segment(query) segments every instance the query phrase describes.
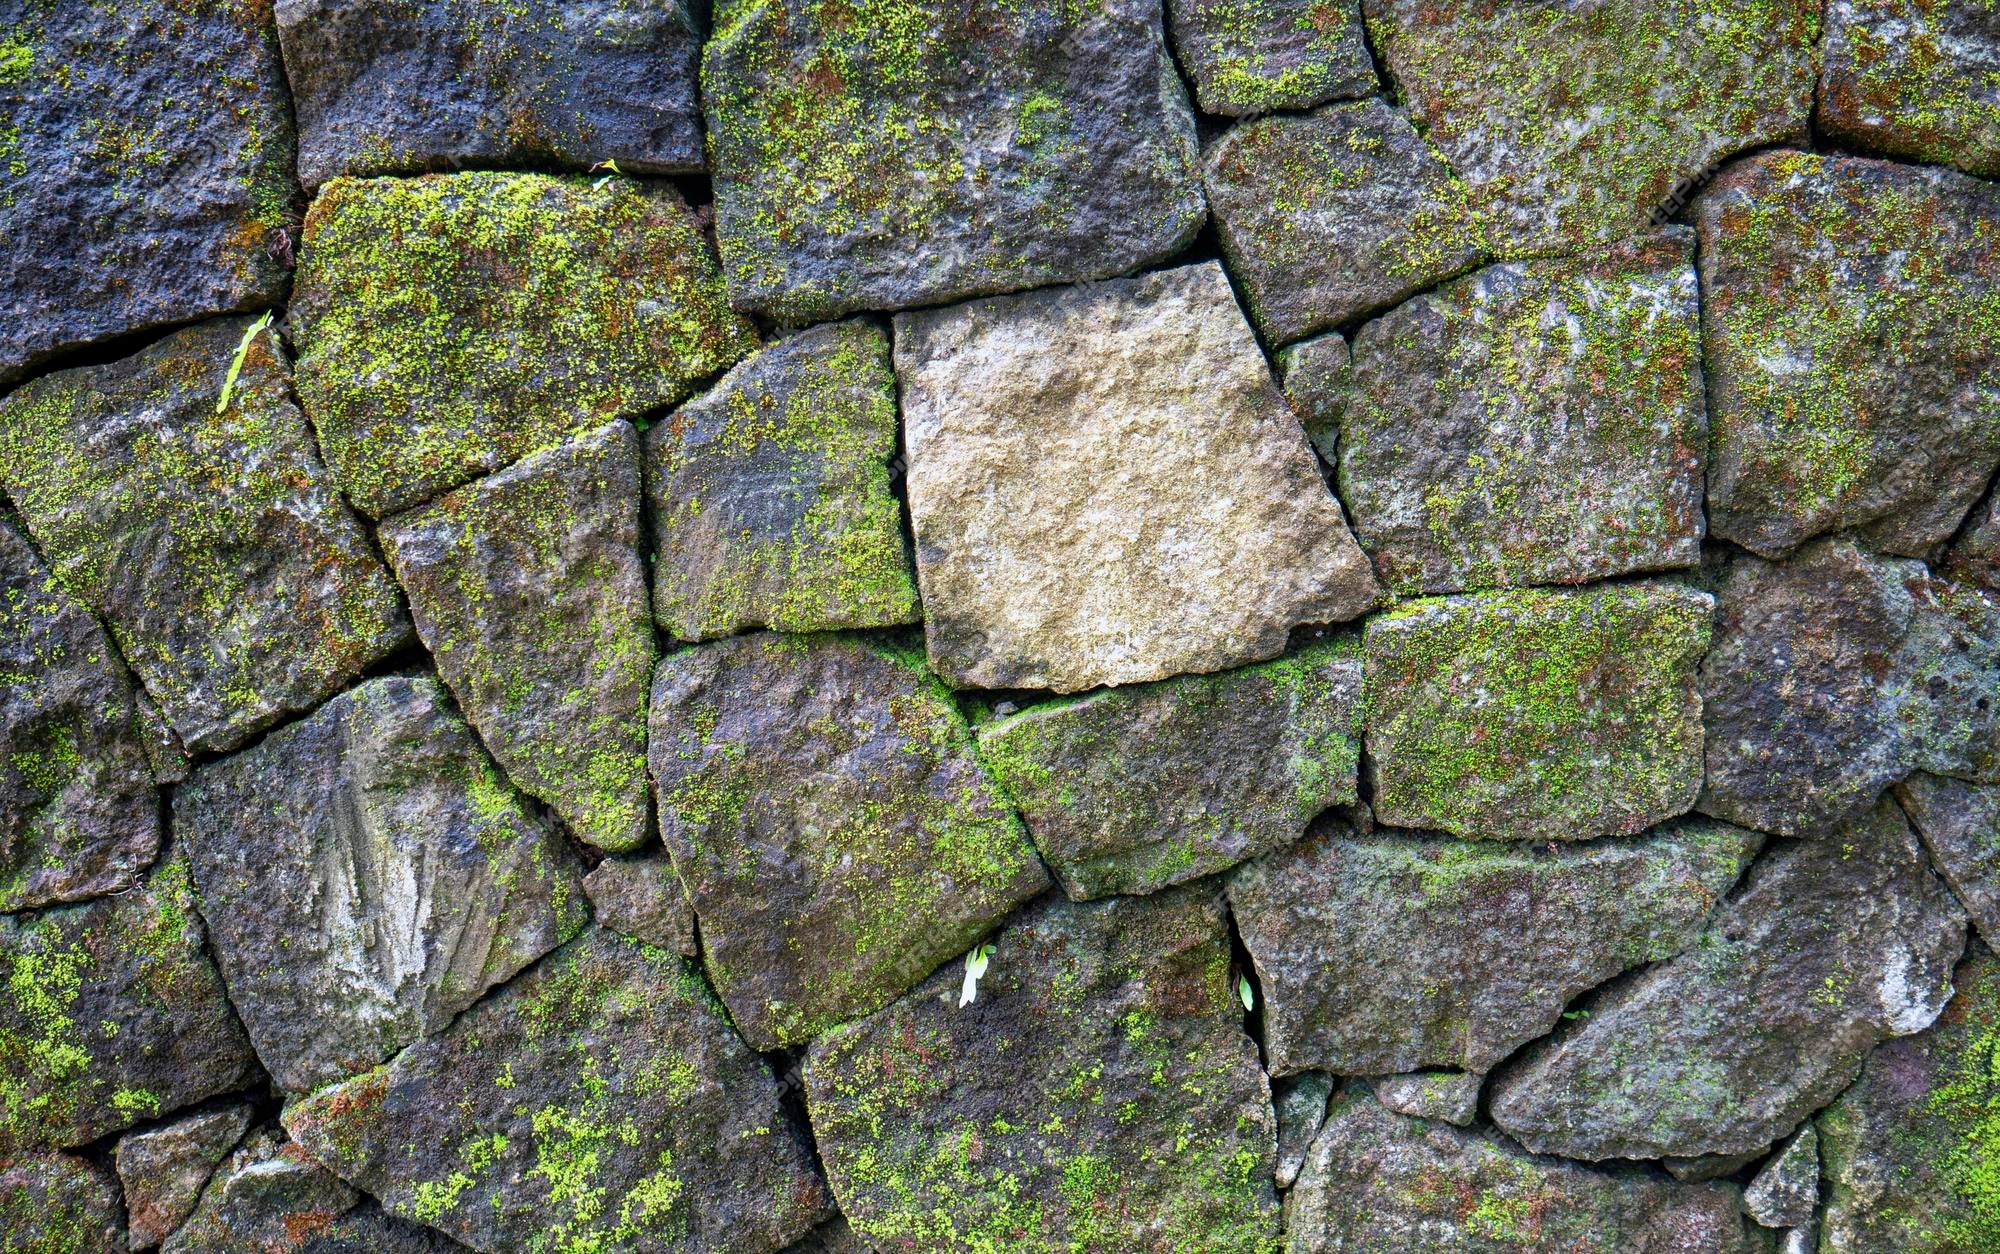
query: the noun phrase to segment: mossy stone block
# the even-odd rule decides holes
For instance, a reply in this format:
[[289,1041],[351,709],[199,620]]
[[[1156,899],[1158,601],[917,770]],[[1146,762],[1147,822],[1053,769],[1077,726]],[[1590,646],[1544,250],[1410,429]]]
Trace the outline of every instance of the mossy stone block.
[[1376,93],[1380,85],[1365,41],[1358,0],[1169,0],[1168,12],[1174,45],[1204,113],[1235,116],[1308,108],[1334,100],[1359,98]]
[[755,627],[797,632],[892,626],[920,621],[920,611],[900,503],[892,491],[889,464],[898,447],[896,389],[887,334],[873,322],[855,321],[814,327],[761,350],[732,369],[719,383],[647,432],[646,483],[651,502],[656,558],[654,609],[660,628],[683,641],[710,639]]
[[1695,670],[1709,643],[1713,597],[1674,583],[1632,583],[1573,590],[1526,590],[1416,601],[1369,620],[1365,633],[1366,731],[1376,816],[1387,825],[1443,830],[1462,837],[1568,840],[1637,832],[1690,809],[1701,789],[1703,737]]
[[652,826],[645,772],[646,708],[654,650],[641,541],[639,434],[627,422],[617,420],[384,522],[378,533],[390,565],[409,598],[415,627],[470,722],[516,787],[546,803],[579,839],[605,850],[631,851],[649,840]]
[[377,517],[409,507],[575,433],[678,402],[755,347],[754,329],[728,310],[715,260],[685,204],[672,186],[625,179],[471,172],[409,179],[336,179],[321,190],[306,219],[293,315],[299,345],[298,390],[338,483],[359,509]]
[[1844,146],[1927,164],[1948,165],[1985,178],[2000,176],[2000,9],[1982,0],[1833,0],[1827,5],[1817,128]]

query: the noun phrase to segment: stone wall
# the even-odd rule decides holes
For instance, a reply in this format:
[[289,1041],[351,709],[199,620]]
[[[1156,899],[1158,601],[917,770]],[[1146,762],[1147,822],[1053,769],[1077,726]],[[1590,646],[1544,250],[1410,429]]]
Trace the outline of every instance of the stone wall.
[[1988,0],[759,0],[221,0],[0,0],[0,1246],[9,1251],[1261,1251],[1974,1252],[2000,1245],[2000,432],[2000,11]]

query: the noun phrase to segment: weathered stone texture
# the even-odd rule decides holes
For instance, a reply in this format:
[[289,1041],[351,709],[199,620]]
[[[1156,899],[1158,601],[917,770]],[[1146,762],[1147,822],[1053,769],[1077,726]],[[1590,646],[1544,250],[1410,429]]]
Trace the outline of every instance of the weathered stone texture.
[[2000,493],[1989,494],[1988,500],[1975,508],[1965,528],[1947,554],[1944,569],[1954,576],[1969,579],[1992,589],[2000,590]]
[[608,160],[633,175],[699,171],[704,161],[695,86],[700,34],[684,0],[561,0],[553,4],[499,5],[470,0],[413,5],[409,0],[277,0],[277,29],[298,118],[300,175],[309,188],[340,175],[409,174],[465,165],[589,167]]
[[673,955],[593,929],[468,1012],[442,1034],[412,1046],[382,1068],[296,1102],[283,1116],[289,1133],[328,1168],[378,1198],[392,1215],[432,1225],[479,1251],[633,1249],[769,1254],[802,1235],[831,1210],[804,1134],[791,1125],[768,1067],[738,1040],[695,968]]
[[1266,1054],[1274,1074],[1318,1069],[1345,1075],[1384,1075],[1444,1067],[1482,1073],[1556,1025],[1572,999],[1627,969],[1681,954],[1697,940],[1712,908],[1732,888],[1762,842],[1754,834],[1718,823],[1690,820],[1645,836],[1569,847],[1511,846],[1438,839],[1387,831],[1361,836],[1345,823],[1325,820],[1308,839],[1239,870],[1228,886],[1233,915],[1262,984]]
[[1699,808],[1720,818],[1782,835],[1813,835],[1866,809],[1885,787],[1918,769],[2000,784],[2000,710],[1992,698],[2000,676],[2000,607],[1990,592],[1933,578],[1918,562],[1873,557],[1844,538],[1814,541],[1783,564],[1740,556],[1718,577],[1716,643],[1701,667],[1706,729],[1706,786]]
[[667,852],[656,848],[637,856],[608,856],[582,880],[599,925],[650,945],[692,957],[698,956],[695,915]]
[[1713,445],[1708,475],[1710,523],[1715,534],[1775,558],[1822,531],[1859,527],[1872,546],[1915,557],[1950,538],[2000,462],[2000,188],[1946,171],[1794,152],[1773,152],[1731,167],[1703,194],[1698,207]]
[[834,1191],[857,1234],[880,1249],[1138,1249],[1265,1250],[1277,1239],[1278,1212],[1272,1182],[1274,1132],[1270,1093],[1230,981],[1225,915],[1218,894],[1192,885],[1142,898],[1121,897],[1081,904],[1048,898],[1003,927],[974,1004],[959,1008],[961,972],[948,967],[890,1007],[815,1041],[805,1067],[809,1109]]
[[1104,278],[1171,255],[1189,243],[1204,218],[1192,114],[1166,46],[1159,0],[1108,0],[1092,5],[966,5],[945,0],[915,0],[883,11],[807,0],[721,0],[704,57],[702,81],[715,181],[718,235],[730,291],[738,305],[795,324],[862,309],[904,308],[1052,284]]
[[204,933],[186,863],[176,857],[156,867],[137,890],[31,916],[0,917],[0,1158],[39,1147],[79,1145],[249,1083],[257,1071],[249,1043],[225,996],[223,983],[204,949]]
[[762,635],[695,646],[662,659],[653,691],[651,765],[660,800],[662,836],[699,919],[706,970],[746,1040],[759,1049],[804,1042],[840,1021],[876,1009],[957,954],[1049,882],[1024,832],[974,755],[971,734],[947,692],[914,654],[861,638]]
[[304,1092],[370,1067],[426,1033],[437,1032],[484,993],[577,932],[587,917],[578,869],[557,833],[524,806],[431,679],[394,676],[370,681],[243,752],[200,769],[175,799],[176,830],[188,846],[222,970],[266,1068],[287,1092]]
[[1817,1121],[1827,1198],[1819,1248],[1827,1254],[1876,1254],[1890,1250],[1912,1254],[1952,1254],[2000,1247],[2000,1215],[1994,1208],[1995,1112],[2000,1103],[2000,961],[1978,943],[1956,973],[1954,999],[1936,1024],[1922,1033],[1886,1043],[1869,1057],[1856,1081]]
[[1335,1096],[1332,1112],[1285,1207],[1290,1254],[1340,1250],[1447,1250],[1494,1254],[1526,1254],[1531,1251],[1605,1250],[1629,1254],[1748,1254],[1760,1248],[1745,1229],[1734,1188],[1721,1184],[1679,1184],[1659,1174],[1635,1169],[1605,1170],[1523,1153],[1488,1133],[1461,1130],[1389,1113],[1357,1085]]
[[1827,6],[1817,127],[1844,145],[1931,164],[1950,165],[1987,178],[2000,176],[2000,10],[1979,0],[1833,0]]
[[1373,95],[1380,86],[1365,39],[1358,0],[1168,0],[1167,11],[1174,45],[1204,113],[1235,116],[1304,109],[1330,101]]
[[1920,772],[1897,784],[1895,795],[1931,855],[1932,862],[1968,912],[1971,921],[1989,947],[2000,944],[2000,787],[1982,786]]
[[1251,316],[1268,338],[1283,343],[1395,303],[1474,265],[1485,250],[1483,234],[1469,207],[1465,186],[1401,113],[1379,100],[1325,107],[1309,115],[1268,118],[1233,127],[1204,157],[1204,181],[1230,271],[1245,287]]
[[1218,670],[1278,655],[1294,624],[1349,620],[1374,605],[1377,588],[1292,414],[1279,394],[1219,265],[1209,262],[1081,288],[997,298],[896,318],[895,351],[910,462],[909,493],[930,656],[947,681],[960,686],[1049,688],[1062,692]]
[[1690,809],[1701,787],[1702,726],[1694,670],[1710,639],[1711,596],[1666,583],[1635,583],[1569,591],[1527,590],[1414,602],[1369,620],[1365,632],[1368,762],[1377,817],[1387,825],[1445,830],[1466,837],[1561,840],[1634,833]]
[[306,219],[298,281],[291,308],[299,344],[298,389],[337,481],[357,507],[374,517],[404,509],[571,434],[680,400],[754,347],[754,330],[728,311],[715,261],[680,196],[667,185],[501,173],[464,173],[411,179],[336,180],[323,189]]
[[683,640],[703,640],[757,627],[799,632],[906,625],[921,619],[899,502],[891,489],[889,465],[897,446],[896,388],[887,335],[871,322],[855,321],[812,328],[764,349],[735,367],[711,390],[648,431],[646,476],[656,552],[654,611],[661,629]]
[[651,827],[645,772],[646,706],[654,649],[642,554],[639,435],[624,421],[615,421],[386,522],[378,532],[390,566],[408,595],[416,629],[466,715],[517,787],[548,804],[578,838],[607,850],[632,850],[649,839]]
[[1470,1126],[1475,1120],[1484,1077],[1478,1074],[1457,1072],[1421,1072],[1375,1078],[1369,1084],[1377,1102],[1387,1110],[1416,1118],[1443,1122],[1462,1127]]
[[[234,319],[196,325],[120,362],[46,374],[0,402],[0,480],[59,581],[104,619],[129,663],[189,749],[228,750],[289,713],[312,707],[411,638],[399,600],[357,521],[336,494],[292,397],[289,370],[275,333]],[[242,367],[221,413],[217,408],[239,352]]]
[[1761,1226],[1773,1229],[1789,1229],[1812,1223],[1819,1203],[1820,1165],[1817,1132],[1809,1122],[1797,1132],[1759,1171],[1745,1191],[1744,1212]]
[[1329,1102],[1336,1086],[1335,1077],[1314,1072],[1293,1077],[1272,1079],[1274,1112],[1277,1120],[1277,1158],[1274,1181],[1278,1188],[1286,1189],[1292,1186],[1304,1164],[1306,1156],[1326,1118]]
[[192,1216],[163,1246],[164,1254],[442,1254],[461,1248],[433,1231],[394,1220],[272,1129],[259,1129],[212,1177]]
[[[1351,392],[1337,410],[1339,487],[1356,534],[1386,588],[1407,596],[1522,584],[1569,583],[1698,564],[1703,533],[1702,464],[1706,443],[1699,303],[1690,232],[1677,230],[1580,259],[1499,265],[1408,302],[1363,327],[1352,344]],[[1339,384],[1318,379],[1329,354],[1301,358],[1286,374],[1287,388],[1316,397]]]
[[1815,0],[1536,0],[1500,6],[1481,0],[1364,0],[1373,44],[1408,101],[1414,120],[1471,186],[1473,207],[1486,217],[1494,246],[1506,258],[1572,251],[1648,229],[1651,211],[1735,152],[1804,136],[1813,100],[1819,5]]
[[128,1247],[116,1181],[101,1167],[80,1158],[63,1155],[36,1155],[0,1160],[0,1246],[14,1254],[124,1254]]
[[127,1134],[115,1146],[115,1167],[124,1196],[130,1244],[139,1250],[158,1246],[191,1215],[213,1171],[237,1146],[250,1126],[253,1111],[247,1104],[239,1102],[194,1112],[158,1127]]
[[1885,1040],[1921,1031],[1935,1019],[1951,993],[1951,971],[1965,944],[1964,915],[1926,864],[1921,846],[1893,802],[1887,800],[1828,839],[1779,843],[1753,867],[1742,889],[1728,898],[1695,948],[1615,984],[1587,1005],[1587,1014],[1532,1045],[1490,1080],[1493,1122],[1530,1150],[1589,1159],[1751,1153],[1782,1138],[1846,1087],[1869,1050]]
[[1119,892],[1142,893],[1207,875],[1297,839],[1314,817],[1331,807],[1356,801],[1360,739],[1361,660],[1352,638],[1311,648],[1279,661],[1211,676],[1184,677],[1152,685],[1104,690],[1073,701],[1052,701],[979,728],[980,755],[1019,809],[1040,853],[1071,898],[1086,899]]
[[169,0],[123,0],[116,4],[80,4],[65,0],[4,0],[0,13],[0,292],[0,387],[57,353],[140,331],[278,302],[284,294],[283,237],[297,197],[290,112],[268,2],[227,0],[195,5]]
[[95,617],[56,582],[21,534],[0,518],[0,912],[76,900],[131,888],[155,855],[160,841],[159,798],[149,771],[138,691]]

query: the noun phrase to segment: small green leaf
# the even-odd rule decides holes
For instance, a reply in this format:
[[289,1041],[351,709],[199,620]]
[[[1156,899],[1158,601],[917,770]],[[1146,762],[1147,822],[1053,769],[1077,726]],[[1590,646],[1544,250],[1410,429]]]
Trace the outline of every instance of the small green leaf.
[[958,1004],[961,1008],[976,1001],[978,981],[986,972],[995,949],[992,944],[975,945],[967,954],[965,960],[965,973],[961,989],[961,996]]
[[607,159],[591,167],[591,173],[600,170],[608,170],[609,172],[593,184],[593,190],[601,190],[611,179],[615,175],[621,176],[625,174],[616,164],[615,159]]
[[1251,984],[1247,977],[1239,974],[1237,991],[1240,1000],[1246,1012],[1253,1011],[1255,1007],[1255,995]]
[[255,336],[269,328],[272,322],[272,313],[268,310],[248,328],[239,343],[225,377],[225,381],[215,412],[219,415],[225,413],[229,405],[235,385],[246,362],[248,350]]

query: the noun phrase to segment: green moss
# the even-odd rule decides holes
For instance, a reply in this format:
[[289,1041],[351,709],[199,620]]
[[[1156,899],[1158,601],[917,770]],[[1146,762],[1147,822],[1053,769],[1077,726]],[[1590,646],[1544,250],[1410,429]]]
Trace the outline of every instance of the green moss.
[[340,484],[363,509],[376,515],[399,509],[605,420],[675,402],[754,347],[754,332],[728,309],[719,274],[688,211],[668,187],[522,174],[467,173],[414,179],[336,180],[325,187],[307,218],[294,309],[299,327],[298,390]]

